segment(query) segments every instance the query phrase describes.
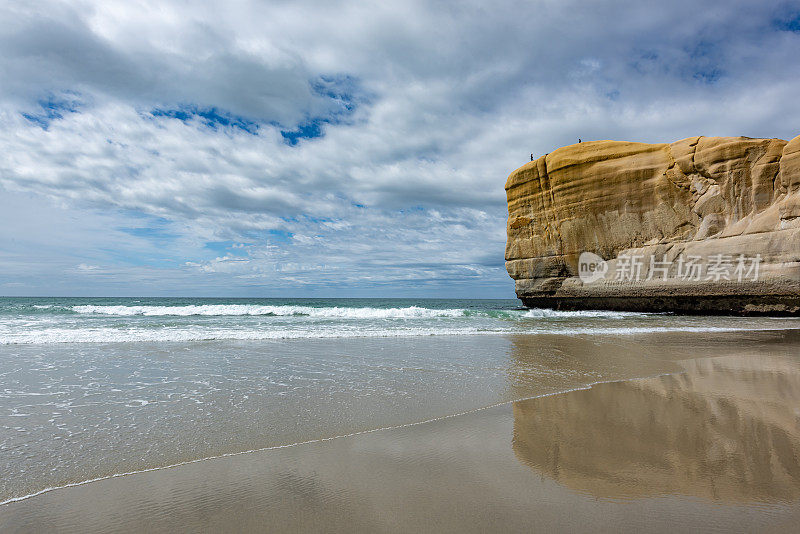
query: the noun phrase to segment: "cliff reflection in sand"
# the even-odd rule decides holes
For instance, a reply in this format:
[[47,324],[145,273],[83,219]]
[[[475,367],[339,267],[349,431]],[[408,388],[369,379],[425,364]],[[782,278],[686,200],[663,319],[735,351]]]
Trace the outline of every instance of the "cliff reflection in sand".
[[588,390],[518,402],[514,406],[513,450],[520,461],[569,488],[603,498],[631,498],[673,494],[698,497],[723,502],[789,502],[800,497],[800,361],[791,356],[758,354],[710,358],[682,362],[683,373],[637,380],[600,384]]

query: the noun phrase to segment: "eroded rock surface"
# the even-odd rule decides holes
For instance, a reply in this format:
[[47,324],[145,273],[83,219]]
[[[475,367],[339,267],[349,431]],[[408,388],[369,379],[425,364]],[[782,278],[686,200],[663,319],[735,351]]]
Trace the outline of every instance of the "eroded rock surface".
[[[656,311],[800,314],[800,135],[792,140],[707,137],[693,137],[668,144],[598,141],[564,147],[527,164],[510,174],[506,184],[509,213],[506,267],[516,284],[516,293],[526,306],[571,309],[599,308]],[[580,259],[583,252],[591,252],[606,260],[604,276],[594,278]]]

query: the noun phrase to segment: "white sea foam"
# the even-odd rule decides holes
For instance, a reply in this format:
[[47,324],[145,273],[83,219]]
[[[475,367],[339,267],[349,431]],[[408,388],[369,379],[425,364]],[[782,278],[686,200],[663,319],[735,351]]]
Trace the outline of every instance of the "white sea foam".
[[415,306],[400,308],[381,308],[363,307],[359,308],[341,307],[319,307],[288,305],[280,306],[258,305],[221,304],[217,305],[155,306],[119,306],[87,305],[71,306],[72,311],[81,314],[88,314],[122,316],[306,316],[320,318],[359,319],[461,317],[466,312],[462,309],[434,309]]
[[124,329],[106,328],[51,328],[21,333],[0,334],[0,345],[21,344],[86,343],[145,342],[181,342],[227,340],[263,340],[374,337],[404,337],[446,335],[473,335],[511,332],[507,330],[482,330],[475,328],[436,328],[370,329],[366,328],[350,329],[336,328],[322,329],[208,329],[190,327],[177,329],[144,329],[128,328]]
[[721,332],[775,330],[792,328],[787,326],[731,327],[700,326],[604,327],[561,327],[554,325],[526,328],[514,325],[506,327],[478,328],[474,327],[456,327],[440,328],[432,327],[380,328],[280,329],[236,329],[232,328],[206,329],[200,327],[149,329],[128,328],[124,329],[106,328],[49,328],[21,333],[0,333],[0,345],[72,343],[180,342],[219,341],[245,341],[299,339],[362,338],[468,335],[501,335],[505,334],[532,335],[565,335],[569,336],[590,335],[633,335],[668,332],[702,333]]
[[571,311],[562,311],[550,309],[540,309],[534,308],[527,311],[524,316],[530,318],[618,318],[646,316],[651,314],[635,312],[621,312],[615,311],[593,310]]

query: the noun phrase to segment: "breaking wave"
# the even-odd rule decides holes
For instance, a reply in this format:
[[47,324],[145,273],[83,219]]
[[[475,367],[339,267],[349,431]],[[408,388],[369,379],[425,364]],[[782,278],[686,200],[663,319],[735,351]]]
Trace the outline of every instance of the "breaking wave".
[[302,316],[341,319],[386,319],[453,317],[461,317],[465,315],[465,309],[434,309],[415,306],[399,308],[380,308],[362,307],[358,308],[340,307],[317,307],[290,305],[276,306],[266,305],[210,304],[208,305],[162,306],[120,306],[84,305],[72,306],[71,310],[80,314],[90,314],[120,316]]

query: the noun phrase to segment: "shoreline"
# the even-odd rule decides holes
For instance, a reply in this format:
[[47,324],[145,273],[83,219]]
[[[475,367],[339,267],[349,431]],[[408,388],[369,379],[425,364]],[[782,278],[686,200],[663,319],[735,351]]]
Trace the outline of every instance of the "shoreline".
[[41,495],[103,481],[153,472],[167,470],[204,462],[239,456],[326,442],[339,439],[350,438],[382,431],[388,431],[435,423],[444,420],[465,416],[483,411],[510,405],[520,402],[570,393],[576,391],[587,390],[597,385],[634,380],[642,380],[664,375],[659,374],[645,377],[597,382],[583,387],[574,388],[562,391],[506,401],[466,411],[415,422],[371,429],[345,434],[281,445],[277,445],[254,449],[211,456],[168,465],[109,475],[64,485],[47,488],[31,494],[0,501],[0,507],[34,498]]

